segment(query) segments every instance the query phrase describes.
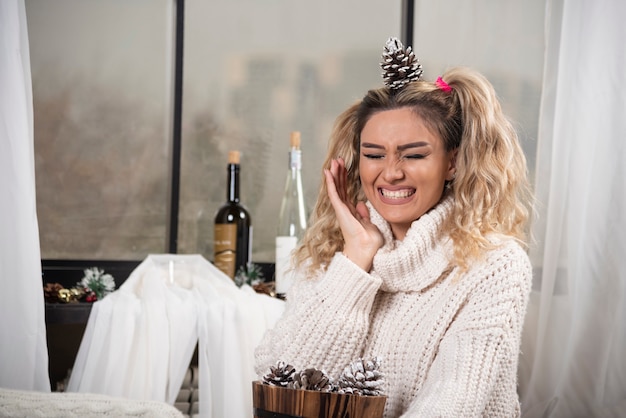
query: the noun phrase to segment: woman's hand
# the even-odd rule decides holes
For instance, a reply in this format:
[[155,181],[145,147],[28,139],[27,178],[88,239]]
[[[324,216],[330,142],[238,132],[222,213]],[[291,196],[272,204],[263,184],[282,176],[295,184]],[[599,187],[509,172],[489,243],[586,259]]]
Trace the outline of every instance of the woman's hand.
[[363,202],[358,202],[356,207],[347,199],[347,171],[343,159],[339,158],[331,161],[331,168],[324,170],[328,196],[336,214],[345,242],[343,254],[364,270],[370,272],[374,256],[384,242],[383,236],[377,227],[371,223],[368,209]]

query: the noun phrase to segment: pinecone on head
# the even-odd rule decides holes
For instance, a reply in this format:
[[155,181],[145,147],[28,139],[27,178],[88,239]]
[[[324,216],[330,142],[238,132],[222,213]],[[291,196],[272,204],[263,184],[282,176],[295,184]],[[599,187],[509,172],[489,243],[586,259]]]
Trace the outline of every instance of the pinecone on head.
[[288,364],[283,361],[278,361],[276,366],[270,366],[270,371],[263,376],[263,382],[266,384],[278,386],[283,387],[287,387],[293,380],[293,376],[295,372],[295,368],[292,365]]
[[288,388],[327,392],[331,392],[334,388],[332,380],[324,371],[313,368],[308,368],[304,370],[296,372],[293,377],[293,381],[289,384]]
[[384,83],[390,88],[395,90],[403,87],[410,82],[414,80],[418,80],[421,76],[423,72],[422,67],[415,55],[410,46],[405,48],[399,39],[393,37],[388,39],[383,52],[380,64],[383,71],[382,75]]
[[342,393],[371,396],[379,396],[383,395],[384,376],[380,369],[381,358],[377,357],[370,360],[359,359],[353,362],[345,368],[337,382],[337,392]]

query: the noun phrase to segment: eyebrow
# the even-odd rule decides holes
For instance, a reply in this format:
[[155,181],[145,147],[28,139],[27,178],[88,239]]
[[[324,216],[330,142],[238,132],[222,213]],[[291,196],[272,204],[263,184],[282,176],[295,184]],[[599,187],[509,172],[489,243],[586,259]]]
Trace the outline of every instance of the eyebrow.
[[[421,141],[400,145],[397,147],[399,151],[403,151],[407,149],[427,146],[430,144],[427,142]],[[380,149],[384,149],[384,146],[378,144],[370,143],[363,143],[362,142],[361,147],[365,148]]]

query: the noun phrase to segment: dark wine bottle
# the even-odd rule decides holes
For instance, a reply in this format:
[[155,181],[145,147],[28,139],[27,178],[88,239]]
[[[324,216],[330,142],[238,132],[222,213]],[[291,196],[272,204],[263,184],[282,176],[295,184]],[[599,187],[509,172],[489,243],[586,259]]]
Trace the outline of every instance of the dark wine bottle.
[[238,151],[229,151],[227,170],[228,174],[227,181],[227,201],[217,212],[214,222],[214,264],[222,271],[233,279],[240,268],[247,269],[247,265],[251,261],[252,235],[251,217],[245,207],[240,202],[239,182],[240,160],[240,155]]

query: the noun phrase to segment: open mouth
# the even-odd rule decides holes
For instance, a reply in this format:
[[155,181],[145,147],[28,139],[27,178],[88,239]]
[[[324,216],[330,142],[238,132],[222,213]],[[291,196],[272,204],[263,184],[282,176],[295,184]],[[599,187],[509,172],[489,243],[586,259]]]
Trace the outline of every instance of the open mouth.
[[387,189],[379,188],[379,193],[384,197],[388,199],[404,199],[411,196],[415,193],[415,189],[388,190]]

